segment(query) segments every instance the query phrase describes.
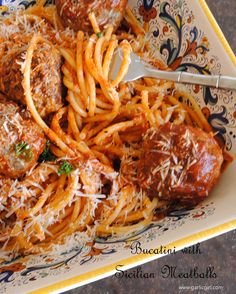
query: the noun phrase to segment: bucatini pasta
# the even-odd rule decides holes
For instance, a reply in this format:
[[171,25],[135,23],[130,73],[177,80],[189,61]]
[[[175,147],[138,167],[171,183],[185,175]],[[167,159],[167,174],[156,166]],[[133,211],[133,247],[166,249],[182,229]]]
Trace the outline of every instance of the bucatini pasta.
[[[149,45],[145,37],[147,26],[143,28],[130,9],[126,8],[125,21],[131,30],[114,32],[112,25],[101,31],[94,14],[90,12],[89,19],[94,31],[91,35],[82,31],[74,32],[64,28],[56,12],[55,6],[44,7],[45,1],[38,1],[37,5],[19,14],[1,19],[1,26],[8,28],[19,25],[19,33],[31,25],[34,29],[27,35],[24,31],[23,38],[27,39],[23,60],[20,64],[23,79],[22,83],[26,106],[32,118],[41,129],[49,141],[44,155],[50,154],[50,158],[36,163],[22,178],[13,179],[0,176],[0,244],[2,249],[36,253],[48,249],[55,243],[61,243],[73,233],[87,231],[91,238],[95,236],[106,237],[115,234],[125,234],[142,229],[153,221],[157,216],[156,211],[164,211],[170,203],[168,200],[150,196],[137,183],[137,171],[142,152],[142,141],[146,133],[168,123],[198,127],[208,133],[212,132],[211,128],[198,105],[189,93],[178,90],[173,82],[145,78],[129,83],[121,82],[129,69],[131,51],[148,60]],[[45,45],[55,46],[63,60],[61,68],[63,83],[66,91],[64,104],[46,121],[40,114],[34,100],[32,80],[32,67],[36,50]],[[113,56],[118,48],[123,51],[123,60],[119,73],[113,82],[109,78],[109,71]],[[162,62],[156,61],[160,68],[166,69]]]

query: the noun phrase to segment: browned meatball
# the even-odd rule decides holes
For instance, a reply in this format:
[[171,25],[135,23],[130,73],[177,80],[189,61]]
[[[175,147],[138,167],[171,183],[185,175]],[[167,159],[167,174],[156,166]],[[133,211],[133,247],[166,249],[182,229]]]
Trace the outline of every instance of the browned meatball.
[[222,151],[213,136],[205,132],[198,128],[184,125],[176,125],[169,123],[155,130],[151,129],[146,135],[144,139],[142,156],[139,163],[138,173],[138,177],[141,187],[147,191],[150,197],[158,197],[165,200],[174,200],[176,199],[192,201],[206,197],[212,189],[220,175],[223,158]]
[[[56,111],[62,106],[61,89],[61,74],[60,69],[61,63],[61,59],[60,55],[53,45],[45,44],[40,44],[35,52],[32,60],[31,75],[31,86],[33,99],[37,109],[42,117],[44,117],[51,113]],[[21,103],[25,104],[24,89],[23,91],[22,82],[23,76],[21,71],[21,67],[20,63],[24,61],[23,58],[27,48],[27,44],[24,46],[18,47],[12,41],[12,50],[9,50],[2,56],[0,64],[0,90],[9,98]]]
[[46,141],[43,133],[36,124],[29,116],[28,111],[21,111],[19,107],[13,102],[8,102],[0,101],[0,175],[13,178],[18,178],[24,175],[29,170],[30,170],[37,161],[45,146]]
[[98,23],[101,29],[105,28],[109,25],[113,25],[116,29],[119,25],[122,19],[125,6],[126,6],[127,0],[99,0],[95,1],[87,0],[80,1],[68,0],[57,0],[55,1],[58,13],[64,25],[64,26],[72,28],[76,31],[81,30],[88,32],[92,32],[92,27],[88,18],[88,14],[91,12],[94,12]]

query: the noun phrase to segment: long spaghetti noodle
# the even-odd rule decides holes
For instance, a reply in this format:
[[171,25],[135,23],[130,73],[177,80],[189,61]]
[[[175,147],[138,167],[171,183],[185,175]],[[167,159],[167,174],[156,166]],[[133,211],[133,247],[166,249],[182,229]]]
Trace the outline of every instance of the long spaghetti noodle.
[[[140,143],[143,136],[148,129],[157,127],[170,121],[176,124],[185,124],[198,126],[206,131],[211,133],[211,128],[194,99],[190,94],[176,90],[175,85],[171,82],[149,79],[143,79],[130,83],[121,83],[129,67],[130,54],[132,50],[144,58],[144,50],[149,47],[144,38],[145,30],[135,18],[130,9],[126,11],[126,20],[134,35],[125,32],[115,35],[110,27],[102,34],[93,13],[89,17],[95,32],[91,37],[80,31],[75,35],[61,31],[62,26],[56,14],[55,6],[43,7],[45,1],[39,1],[38,6],[26,10],[27,18],[31,18],[43,25],[43,19],[49,21],[55,29],[53,34],[40,30],[39,34],[31,33],[22,71],[24,77],[23,82],[27,107],[31,115],[51,142],[51,151],[57,158],[54,162],[40,163],[36,166],[22,179],[17,180],[1,179],[1,204],[5,209],[0,212],[0,242],[5,250],[27,251],[36,253],[49,248],[54,243],[61,243],[68,236],[77,231],[84,231],[89,226],[94,235],[103,236],[129,233],[134,230],[139,230],[150,224],[154,217],[154,210],[168,205],[167,201],[161,201],[156,198],[152,200],[136,185],[136,164],[140,154]],[[67,104],[53,116],[50,126],[42,119],[35,106],[32,96],[30,79],[32,59],[36,48],[48,41],[58,48],[65,61],[62,67],[64,85],[67,89]],[[122,48],[124,57],[120,71],[114,81],[109,81],[108,74],[113,54],[117,48]],[[116,161],[120,162],[121,167],[119,171],[114,170]],[[180,97],[189,101],[188,105],[180,102]]]

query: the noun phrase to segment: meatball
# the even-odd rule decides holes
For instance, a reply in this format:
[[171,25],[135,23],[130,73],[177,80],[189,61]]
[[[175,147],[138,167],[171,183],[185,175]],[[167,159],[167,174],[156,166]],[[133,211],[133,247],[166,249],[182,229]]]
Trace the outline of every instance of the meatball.
[[[62,88],[60,66],[61,68],[61,58],[59,53],[54,46],[46,43],[44,43],[36,49],[32,60],[31,73],[31,82],[32,94],[35,105],[41,116],[44,117],[53,112],[57,111],[62,105],[62,101],[61,90]],[[23,63],[25,54],[27,47],[27,43],[25,46],[17,47],[12,41],[12,50],[9,50],[2,56],[0,64],[0,91],[4,93],[8,97],[13,100],[25,104],[24,91],[22,85],[23,76],[21,70],[21,63]]]
[[150,197],[157,197],[163,200],[181,200],[184,202],[188,201],[193,203],[207,196],[217,182],[221,172],[221,166],[223,162],[223,154],[218,144],[211,134],[205,132],[198,128],[184,125],[176,125],[169,123],[156,129],[152,129],[145,135],[142,154],[138,168],[138,178],[141,188],[145,189]]
[[55,2],[57,9],[57,11],[61,19],[64,26],[72,28],[76,31],[81,30],[92,33],[92,27],[90,22],[88,18],[88,14],[93,11],[95,14],[98,23],[101,29],[103,29],[110,25],[115,26],[115,30],[119,25],[122,19],[125,6],[126,6],[127,0],[110,0],[106,1],[102,0],[93,1],[89,0],[85,1],[63,0],[56,0]]
[[34,121],[29,116],[28,112],[19,108],[20,107],[13,102],[8,102],[0,101],[0,175],[12,178],[18,178],[22,176],[34,166],[44,149],[46,141],[43,133]]

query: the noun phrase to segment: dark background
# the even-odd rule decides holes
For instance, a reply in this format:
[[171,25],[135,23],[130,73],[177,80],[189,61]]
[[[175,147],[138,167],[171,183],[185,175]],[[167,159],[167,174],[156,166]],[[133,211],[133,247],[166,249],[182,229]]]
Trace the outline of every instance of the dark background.
[[[186,290],[181,293],[223,293],[230,294],[236,293],[236,230],[201,243],[200,248],[203,254],[197,255],[185,255],[180,252],[172,256],[166,256],[144,265],[142,267],[143,272],[155,273],[155,279],[118,279],[114,277],[110,277],[76,289],[66,292],[66,294],[80,294],[84,293],[99,294],[111,294],[122,293],[137,294],[148,293],[169,294],[180,293],[179,286],[190,286],[201,285],[224,286],[223,290],[203,292],[203,290],[197,291]],[[234,52],[236,52],[236,0],[206,0],[209,6],[224,33]],[[163,279],[160,272],[162,267],[166,264],[176,266],[181,270],[186,271],[195,266],[202,270],[206,269],[209,266],[213,266],[217,275],[216,279]],[[128,272],[134,272],[133,268]]]

